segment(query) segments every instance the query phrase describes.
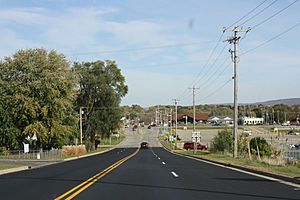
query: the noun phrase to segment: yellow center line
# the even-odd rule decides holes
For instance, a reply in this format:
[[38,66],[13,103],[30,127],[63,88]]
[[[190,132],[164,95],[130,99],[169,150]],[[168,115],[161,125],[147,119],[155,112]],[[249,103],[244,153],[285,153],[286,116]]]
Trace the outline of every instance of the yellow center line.
[[[72,199],[97,181],[119,166],[126,161],[137,154],[139,150],[139,147],[134,153],[120,160],[108,167],[102,171],[93,176],[87,180],[76,186],[65,193],[54,199],[55,200],[61,200],[73,192],[75,193],[64,199],[68,200]],[[77,192],[74,192],[75,190]]]

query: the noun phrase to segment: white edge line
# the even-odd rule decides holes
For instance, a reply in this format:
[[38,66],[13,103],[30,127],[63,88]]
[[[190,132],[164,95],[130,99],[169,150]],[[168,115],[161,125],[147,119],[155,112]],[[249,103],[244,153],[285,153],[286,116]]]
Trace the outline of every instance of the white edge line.
[[300,188],[300,184],[293,183],[282,180],[276,178],[270,177],[263,175],[257,174],[243,170],[232,167],[226,166],[219,164],[204,160],[203,161],[200,157],[199,159],[197,158],[189,157],[184,155],[178,154],[174,154],[177,155],[188,158],[203,162],[209,164],[225,168],[235,171],[237,171],[246,174],[262,178],[273,181],[298,188]]
[[176,173],[172,171],[171,173],[174,177],[178,178],[176,177],[179,177]]

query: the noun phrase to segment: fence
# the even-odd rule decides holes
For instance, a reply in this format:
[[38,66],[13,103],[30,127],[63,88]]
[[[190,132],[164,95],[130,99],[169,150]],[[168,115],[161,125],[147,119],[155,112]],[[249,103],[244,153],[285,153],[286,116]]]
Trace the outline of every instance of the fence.
[[291,159],[295,159],[300,160],[300,149],[288,149],[290,150],[286,150],[284,153],[284,156],[287,158]]
[[23,150],[14,150],[3,152],[0,153],[0,159],[15,160],[60,160],[63,158],[62,151],[61,149],[53,149],[55,150],[44,151],[34,150],[29,151],[31,152],[26,153],[25,154]]

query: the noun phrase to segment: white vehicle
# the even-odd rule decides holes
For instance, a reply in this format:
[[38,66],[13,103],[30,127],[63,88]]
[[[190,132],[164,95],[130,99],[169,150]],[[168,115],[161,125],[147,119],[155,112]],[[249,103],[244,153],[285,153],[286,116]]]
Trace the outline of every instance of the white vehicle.
[[245,129],[242,134],[242,135],[248,137],[246,136],[251,136],[252,135],[252,131],[248,129]]

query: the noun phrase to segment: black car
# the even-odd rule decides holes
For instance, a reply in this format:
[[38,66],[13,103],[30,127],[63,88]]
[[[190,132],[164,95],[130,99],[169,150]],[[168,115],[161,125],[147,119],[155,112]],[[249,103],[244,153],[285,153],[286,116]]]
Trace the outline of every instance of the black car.
[[147,142],[142,142],[140,146],[141,149],[147,149],[149,146]]
[[148,129],[151,129],[151,125],[150,126],[149,124]]

